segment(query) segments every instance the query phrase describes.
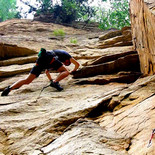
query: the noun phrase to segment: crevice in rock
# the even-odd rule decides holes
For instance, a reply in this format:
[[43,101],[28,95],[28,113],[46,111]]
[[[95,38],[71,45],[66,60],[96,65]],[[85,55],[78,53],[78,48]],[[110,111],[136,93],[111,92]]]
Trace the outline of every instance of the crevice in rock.
[[51,129],[46,132],[52,133],[54,130],[54,132],[58,132],[58,133],[62,134],[67,127],[74,123],[80,118],[83,118],[81,117],[75,117],[73,118],[62,120],[52,126],[52,129]]
[[112,98],[108,99],[100,103],[100,104],[85,116],[88,118],[95,119],[101,115],[103,114],[103,112],[109,111],[108,107],[107,107],[111,99]]
[[107,84],[113,82],[121,83],[125,83],[129,84],[135,82],[141,75],[141,73],[139,72],[121,72],[117,73],[117,74],[113,76],[112,74],[110,78],[110,75],[106,75],[108,76],[104,75],[103,76],[101,75],[97,76],[88,78],[83,78],[79,80],[75,80],[75,84],[83,85],[86,84],[97,84],[102,85]]
[[130,142],[128,146],[128,147],[124,150],[129,151],[132,144],[132,139],[131,137]]

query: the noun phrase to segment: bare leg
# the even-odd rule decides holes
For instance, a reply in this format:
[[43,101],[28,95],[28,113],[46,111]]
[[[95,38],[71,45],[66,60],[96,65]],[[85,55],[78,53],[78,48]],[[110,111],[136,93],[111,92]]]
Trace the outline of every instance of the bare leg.
[[65,68],[67,67],[61,66],[57,71],[60,73],[55,80],[55,82],[59,82],[60,81],[69,75],[69,71]]
[[52,78],[49,71],[47,70],[45,70],[46,75],[51,82]]
[[16,82],[10,86],[10,90],[16,89],[19,88],[23,85],[31,83],[36,77],[36,75],[30,73],[25,79],[22,79]]

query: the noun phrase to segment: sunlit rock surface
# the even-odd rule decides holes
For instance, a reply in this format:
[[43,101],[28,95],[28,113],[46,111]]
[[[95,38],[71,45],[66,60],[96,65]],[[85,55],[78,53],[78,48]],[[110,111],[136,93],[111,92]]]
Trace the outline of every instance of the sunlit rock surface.
[[[0,61],[0,91],[18,80],[27,76],[29,71],[33,66],[37,58],[37,54],[42,46],[49,50],[58,48],[67,50],[72,56],[78,60],[81,65],[79,70],[75,75],[71,75],[60,82],[61,86],[65,89],[61,92],[57,92],[53,87],[47,87],[41,92],[42,88],[50,84],[44,73],[43,73],[29,85],[23,86],[19,89],[11,91],[7,97],[0,97],[0,154],[5,155],[19,155],[23,154],[34,155],[49,154],[53,155],[80,154],[144,154],[154,154],[155,141],[153,138],[151,147],[147,148],[150,137],[155,124],[154,102],[155,100],[155,76],[142,77],[139,68],[139,61],[137,53],[132,46],[125,46],[105,48],[104,49],[96,48],[96,46],[100,41],[101,36],[105,34],[108,36],[108,32],[97,32],[91,33],[87,31],[62,26],[50,23],[43,23],[26,20],[11,20],[0,23],[0,38],[3,44],[15,45],[35,51],[33,54],[27,53],[27,56],[20,56]],[[77,79],[73,78],[76,74],[85,68],[89,68],[91,65],[94,71],[99,73],[92,76],[82,76],[89,74],[87,70]],[[63,39],[53,36],[54,29],[62,29],[67,33]],[[114,35],[117,37],[130,34],[130,28],[123,28],[120,34]],[[106,65],[108,66],[101,75],[101,71],[93,68],[98,65]],[[77,38],[77,44],[70,43],[71,38]],[[135,55],[134,60],[130,59],[124,59],[131,56]],[[54,80],[58,73],[51,73]],[[67,69],[72,70],[72,65]],[[134,70],[129,70],[130,66]],[[109,72],[112,68],[114,72]],[[110,40],[108,38],[103,41]]]
[[147,74],[151,75],[155,73],[155,25],[155,1],[153,0],[131,0],[130,2],[131,14],[132,32],[133,35],[132,35],[134,46],[134,48],[138,51],[140,59],[141,67],[141,72],[144,74],[149,75]]

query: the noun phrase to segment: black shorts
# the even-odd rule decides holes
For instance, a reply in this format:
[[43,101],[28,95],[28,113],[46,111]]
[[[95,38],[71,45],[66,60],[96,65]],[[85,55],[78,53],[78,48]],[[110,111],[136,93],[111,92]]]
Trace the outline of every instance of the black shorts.
[[30,73],[36,75],[37,78],[41,73],[43,71],[46,69],[55,70],[57,71],[63,64],[58,60],[55,60],[54,62],[47,67],[45,68],[43,68],[38,65],[39,66],[35,65],[31,70]]

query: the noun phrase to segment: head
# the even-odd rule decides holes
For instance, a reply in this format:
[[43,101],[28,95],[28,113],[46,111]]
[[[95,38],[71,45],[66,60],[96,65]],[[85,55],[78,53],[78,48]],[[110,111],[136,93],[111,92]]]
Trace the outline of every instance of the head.
[[63,62],[65,66],[69,66],[71,64],[70,60],[66,59],[68,60],[65,60],[65,62]]
[[41,57],[45,55],[46,53],[46,49],[42,48],[41,49],[39,53],[38,52],[38,57]]

